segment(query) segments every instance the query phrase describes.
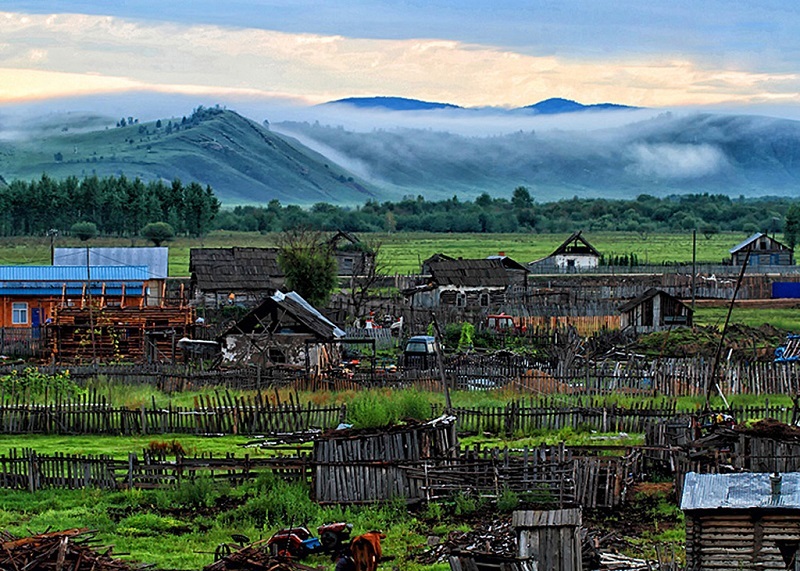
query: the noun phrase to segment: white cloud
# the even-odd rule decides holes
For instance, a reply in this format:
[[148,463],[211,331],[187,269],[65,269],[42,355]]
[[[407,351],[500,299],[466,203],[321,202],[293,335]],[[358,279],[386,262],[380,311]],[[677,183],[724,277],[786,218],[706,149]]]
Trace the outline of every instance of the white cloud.
[[794,97],[800,90],[800,74],[768,74],[736,69],[706,69],[687,59],[617,59],[601,63],[563,57],[526,55],[490,46],[435,39],[388,40],[355,39],[337,35],[294,34],[256,29],[168,23],[73,14],[39,15],[4,13],[0,35],[1,101],[129,89],[150,89],[177,93],[234,91],[267,96],[274,94],[320,102],[348,96],[393,95],[454,103],[465,106],[497,105],[522,106],[553,96],[572,98],[587,103],[608,101],[643,106],[703,105],[763,102]]
[[686,144],[635,144],[630,149],[630,153],[634,162],[630,168],[635,174],[654,177],[662,179],[690,179],[715,174],[726,166],[728,162],[723,152],[717,147],[707,144],[690,145]]

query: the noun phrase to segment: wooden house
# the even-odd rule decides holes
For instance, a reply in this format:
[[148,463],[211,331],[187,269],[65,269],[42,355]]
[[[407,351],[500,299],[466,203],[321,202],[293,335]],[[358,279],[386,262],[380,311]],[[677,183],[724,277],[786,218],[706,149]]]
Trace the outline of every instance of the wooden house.
[[506,301],[506,293],[512,283],[508,272],[501,259],[466,259],[448,260],[442,259],[430,265],[431,276],[427,283],[405,290],[404,295],[409,298],[413,307],[427,308],[444,307],[455,307],[469,309],[488,309],[500,307]]
[[338,269],[338,275],[348,277],[368,274],[371,268],[375,263],[375,255],[371,248],[366,244],[359,240],[357,236],[349,232],[341,231],[337,231],[327,242],[330,247],[336,261]]
[[31,328],[36,330],[53,318],[56,307],[85,307],[91,302],[96,305],[124,307],[138,307],[144,304],[148,294],[146,282],[149,275],[145,266],[57,266],[0,266],[0,328]]
[[509,285],[521,291],[526,291],[528,286],[528,276],[530,272],[526,266],[512,259],[503,252],[499,252],[497,255],[489,256],[486,259],[493,260],[499,260],[506,270],[509,280]]
[[715,569],[721,571],[737,571],[741,569],[800,569],[798,554],[800,547],[800,472],[705,474],[690,472],[685,477],[681,505],[685,515],[687,569]]
[[338,361],[336,357],[338,352],[337,341],[346,334],[295,292],[283,293],[279,291],[264,300],[219,337],[223,360],[228,362],[305,367],[308,374],[317,374]]
[[431,274],[431,265],[439,262],[440,261],[451,261],[456,259],[443,253],[436,253],[428,258],[422,261],[420,271],[421,269],[421,275],[430,276]]
[[731,260],[732,266],[742,266],[749,250],[748,266],[794,266],[793,251],[794,250],[763,233],[755,233],[746,240],[730,249]]
[[283,286],[284,274],[277,262],[279,252],[278,248],[196,248],[190,250],[191,298],[199,305],[216,307],[228,304],[234,304],[249,307],[254,306]]
[[165,292],[165,283],[168,277],[168,247],[92,247],[90,248],[55,248],[53,252],[53,266],[60,266],[115,266],[145,266],[147,270],[146,286],[147,290],[146,304],[153,306],[161,305],[162,297]]
[[621,315],[620,326],[622,330],[630,328],[639,333],[647,333],[681,325],[691,326],[693,313],[691,308],[667,292],[654,288],[650,288],[642,294],[619,307]]
[[531,270],[562,272],[573,272],[597,268],[601,255],[582,235],[582,231],[577,231],[570,236],[552,253],[544,258],[530,262],[528,266]]

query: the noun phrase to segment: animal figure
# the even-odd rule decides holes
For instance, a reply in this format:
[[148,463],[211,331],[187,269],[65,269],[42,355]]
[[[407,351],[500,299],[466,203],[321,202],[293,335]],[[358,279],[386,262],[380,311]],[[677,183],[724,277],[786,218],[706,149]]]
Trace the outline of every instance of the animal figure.
[[350,549],[355,571],[376,571],[378,564],[381,560],[382,556],[381,539],[385,539],[386,535],[378,531],[372,531],[358,536],[353,539],[350,544]]

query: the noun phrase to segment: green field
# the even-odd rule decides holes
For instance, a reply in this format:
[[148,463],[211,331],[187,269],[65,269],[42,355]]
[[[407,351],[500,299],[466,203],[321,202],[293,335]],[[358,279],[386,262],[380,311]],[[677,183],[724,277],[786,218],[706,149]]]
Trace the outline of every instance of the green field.
[[[435,253],[443,252],[454,257],[481,258],[502,252],[523,264],[549,255],[567,238],[569,234],[487,234],[377,233],[359,235],[362,240],[381,244],[381,255],[393,273],[406,274],[418,272],[421,261]],[[653,233],[643,238],[640,234],[631,232],[597,232],[584,234],[591,244],[607,256],[635,253],[641,263],[658,264],[666,262],[692,262],[692,234]],[[169,269],[172,276],[188,276],[189,249],[201,247],[271,247],[277,244],[278,234],[263,235],[256,233],[216,231],[205,237],[195,239],[180,237],[170,242]],[[45,237],[0,238],[0,264],[9,265],[50,264],[49,239]],[[747,237],[739,233],[719,233],[708,239],[699,234],[697,242],[697,263],[718,264],[728,255],[728,250]],[[149,242],[141,238],[117,238],[101,237],[88,242],[93,246],[147,246]],[[60,237],[56,241],[56,247],[74,247],[87,245],[74,238]]]

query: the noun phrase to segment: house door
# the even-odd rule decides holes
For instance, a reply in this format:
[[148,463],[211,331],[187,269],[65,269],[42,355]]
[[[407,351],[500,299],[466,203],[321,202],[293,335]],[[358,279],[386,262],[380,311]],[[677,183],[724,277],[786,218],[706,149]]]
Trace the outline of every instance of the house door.
[[41,315],[42,309],[34,307],[36,308],[32,308],[31,315],[32,339],[39,339],[40,337]]

